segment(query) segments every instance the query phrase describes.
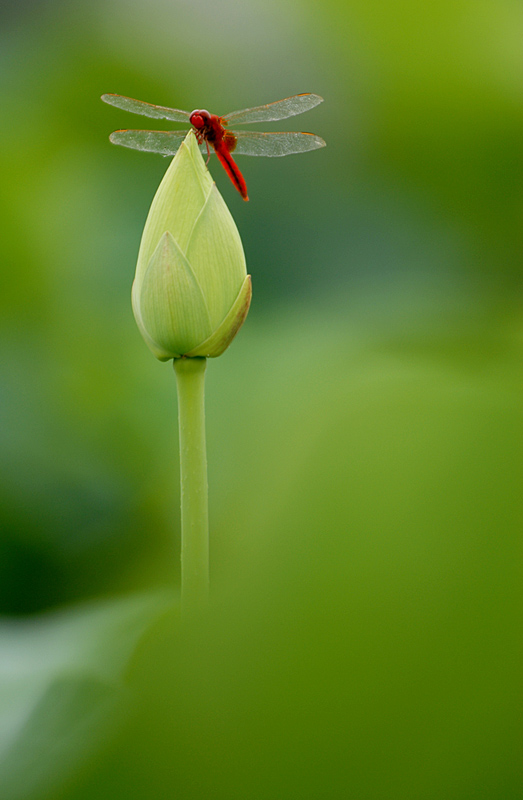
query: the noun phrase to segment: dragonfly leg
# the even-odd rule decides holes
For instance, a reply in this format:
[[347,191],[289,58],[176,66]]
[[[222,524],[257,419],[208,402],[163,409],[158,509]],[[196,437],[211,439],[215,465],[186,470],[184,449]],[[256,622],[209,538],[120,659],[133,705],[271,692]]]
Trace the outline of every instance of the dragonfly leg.
[[210,158],[211,154],[208,141],[207,139],[205,140],[207,151],[208,156],[207,158],[206,165],[208,165]]

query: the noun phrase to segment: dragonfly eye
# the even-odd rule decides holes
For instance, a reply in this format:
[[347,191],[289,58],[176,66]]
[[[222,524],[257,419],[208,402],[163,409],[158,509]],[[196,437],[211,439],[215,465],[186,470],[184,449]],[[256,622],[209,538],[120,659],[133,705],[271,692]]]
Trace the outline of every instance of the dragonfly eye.
[[209,112],[205,110],[196,110],[192,112],[190,118],[190,122],[196,130],[201,130],[208,123],[210,116]]

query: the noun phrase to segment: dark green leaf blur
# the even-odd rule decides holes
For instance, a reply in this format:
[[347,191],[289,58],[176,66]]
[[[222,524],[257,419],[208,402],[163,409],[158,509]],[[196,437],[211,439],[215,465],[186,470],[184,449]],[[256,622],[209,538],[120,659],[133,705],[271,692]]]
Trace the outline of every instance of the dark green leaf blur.
[[[6,0],[0,8],[0,231],[1,235],[0,396],[0,798],[6,800],[519,800],[523,795],[520,754],[522,486],[523,14],[514,1],[322,0],[168,0]],[[206,108],[220,114],[304,92],[319,93],[326,102],[301,117],[255,129],[312,131],[327,140],[326,149],[282,159],[237,157],[251,197],[244,204],[213,155],[208,166],[239,227],[253,284],[253,301],[246,324],[227,352],[207,366],[207,417],[211,531],[212,607],[209,618],[189,629],[179,624],[179,489],[176,393],[173,365],[157,363],[143,343],[131,313],[130,292],[143,223],[169,160],[109,145],[108,134],[119,128],[169,129],[169,124],[127,114],[99,101],[105,91],[182,109]]]

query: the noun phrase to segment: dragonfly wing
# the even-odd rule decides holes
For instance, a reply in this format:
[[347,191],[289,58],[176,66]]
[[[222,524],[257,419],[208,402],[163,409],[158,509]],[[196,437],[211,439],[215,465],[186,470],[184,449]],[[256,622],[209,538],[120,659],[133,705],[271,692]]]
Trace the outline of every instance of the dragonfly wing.
[[188,122],[191,113],[180,110],[155,105],[116,94],[104,94],[101,98],[103,101],[118,108],[129,112],[146,116],[151,118],[162,119],[166,119],[177,122]]
[[291,154],[305,152],[326,146],[326,142],[320,137],[312,133],[296,132],[286,132],[264,133],[251,131],[247,132],[234,131],[237,142],[235,148],[231,151],[233,155],[239,154],[243,155],[277,157],[285,156]]
[[253,122],[265,122],[281,120],[303,113],[313,108],[320,103],[323,102],[323,98],[318,95],[309,93],[296,95],[282,100],[258,107],[236,111],[222,117],[222,118],[228,125],[231,121],[234,124],[245,124]]
[[109,138],[112,143],[133,149],[160,154],[165,156],[174,155],[178,150],[188,131],[159,131],[137,130],[120,130],[112,133]]

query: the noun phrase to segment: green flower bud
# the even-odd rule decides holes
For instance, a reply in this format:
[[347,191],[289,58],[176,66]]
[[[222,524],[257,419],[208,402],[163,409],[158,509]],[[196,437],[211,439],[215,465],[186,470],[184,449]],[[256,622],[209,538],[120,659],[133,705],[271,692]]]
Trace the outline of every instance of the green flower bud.
[[192,130],[185,139],[169,167],[153,200],[143,233],[132,292],[133,311],[139,328],[146,342],[156,357],[162,361],[183,356],[219,356],[229,345],[241,326],[248,312],[251,296],[251,280],[247,274],[244,253],[237,228],[205,165]]

